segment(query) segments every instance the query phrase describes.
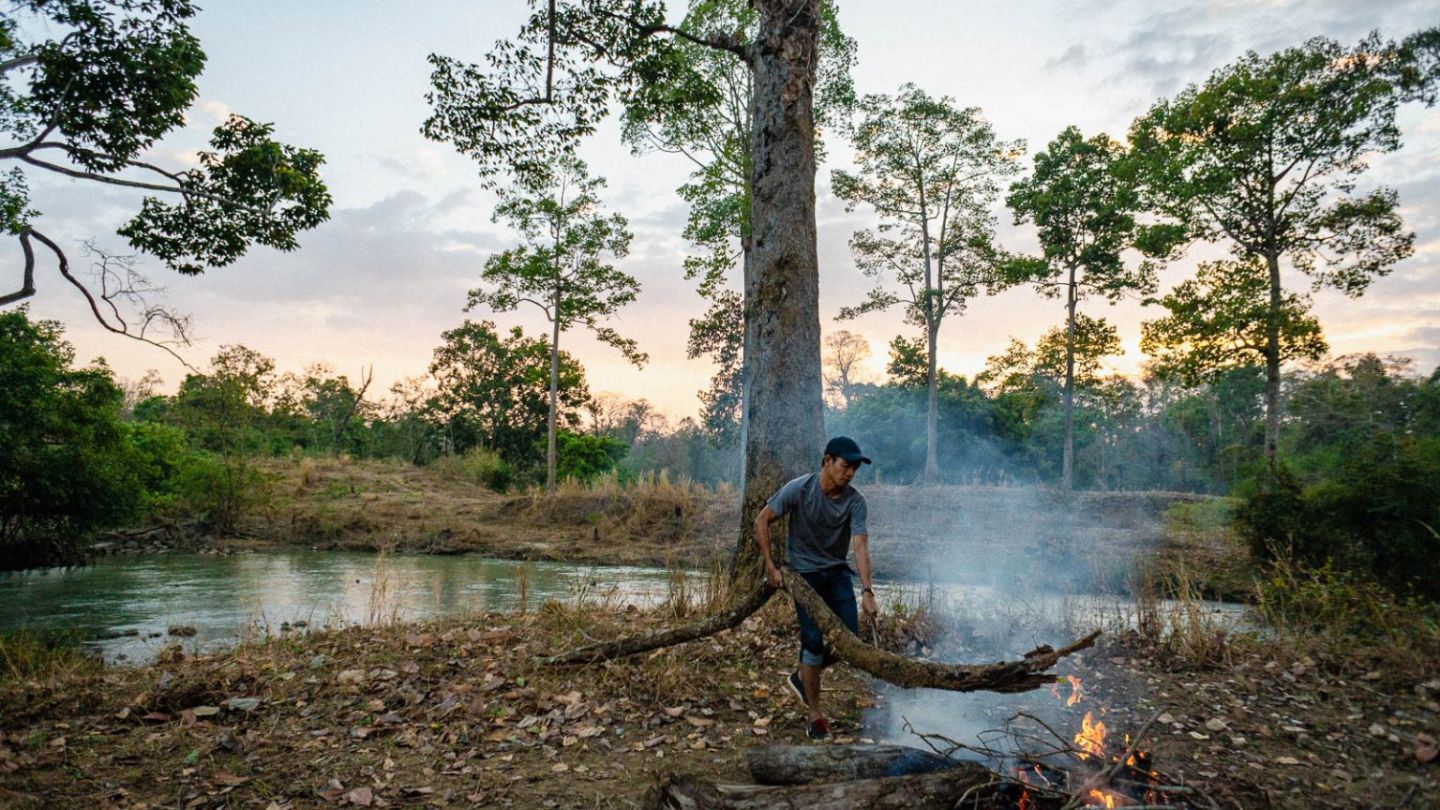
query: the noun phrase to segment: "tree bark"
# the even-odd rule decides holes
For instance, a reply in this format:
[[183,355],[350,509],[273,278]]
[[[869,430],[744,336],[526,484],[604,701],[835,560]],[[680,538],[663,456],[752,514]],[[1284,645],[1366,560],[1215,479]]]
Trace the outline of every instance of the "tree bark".
[[939,482],[938,455],[938,363],[937,358],[938,322],[932,320],[927,327],[928,385],[926,428],[926,458],[924,472],[924,479],[926,483],[934,484]]
[[998,776],[977,763],[962,763],[953,769],[920,775],[798,786],[721,785],[683,776],[670,779],[655,790],[646,806],[671,810],[792,810],[799,808],[828,808],[834,810],[889,808],[951,810],[968,790],[984,796],[985,787],[999,782]]
[[1265,455],[1268,469],[1272,480],[1277,470],[1278,436],[1280,416],[1279,412],[1280,376],[1280,316],[1283,304],[1280,267],[1277,255],[1266,255],[1270,278],[1270,310],[1267,317],[1265,357],[1266,366],[1265,405]]
[[558,380],[560,323],[559,316],[560,294],[557,286],[555,301],[555,319],[553,323],[549,381],[549,398],[547,428],[547,469],[546,488],[547,494],[553,496],[556,490],[557,455],[556,442],[558,403]]
[[889,744],[823,745],[777,745],[754,746],[746,749],[746,762],[753,779],[761,785],[788,785],[822,781],[844,781],[913,775],[951,769],[961,763],[932,752],[912,747]]
[[737,593],[748,591],[763,575],[753,539],[752,520],[767,498],[787,481],[817,466],[824,443],[814,185],[815,165],[812,99],[819,32],[818,0],[756,0],[760,18],[758,32],[746,54],[752,71],[751,122],[751,221],[753,245],[746,268],[745,301],[748,394],[742,415],[745,450],[740,534],[731,561],[731,580]]

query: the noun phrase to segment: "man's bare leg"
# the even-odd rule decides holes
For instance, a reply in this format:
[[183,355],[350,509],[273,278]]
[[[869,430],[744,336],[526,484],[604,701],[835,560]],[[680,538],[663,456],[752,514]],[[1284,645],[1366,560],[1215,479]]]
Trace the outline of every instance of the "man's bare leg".
[[824,667],[813,665],[802,664],[798,668],[799,675],[806,697],[806,701],[809,711],[809,720],[813,722],[822,718],[823,716],[820,710],[820,673]]

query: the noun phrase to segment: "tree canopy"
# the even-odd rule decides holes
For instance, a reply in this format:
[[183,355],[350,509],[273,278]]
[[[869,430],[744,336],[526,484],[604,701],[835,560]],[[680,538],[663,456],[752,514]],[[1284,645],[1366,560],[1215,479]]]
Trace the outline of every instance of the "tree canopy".
[[1000,286],[999,251],[993,242],[994,217],[989,208],[1000,192],[1000,179],[1017,171],[1023,143],[1001,141],[976,108],[958,108],[950,98],[935,99],[909,83],[896,96],[868,95],[858,105],[859,120],[852,131],[858,172],[833,171],[833,191],[852,210],[862,203],[874,208],[881,222],[876,228],[856,232],[849,243],[858,266],[877,283],[861,304],[841,309],[841,320],[902,304],[908,321],[924,330],[931,404],[927,421],[927,471],[936,476],[936,342],[946,315],[962,313],[969,298]]
[[[149,289],[143,282],[93,288],[74,274],[65,250],[39,228],[44,207],[31,199],[28,172],[41,172],[148,192],[138,212],[117,231],[136,250],[157,258],[172,270],[189,275],[235,262],[255,243],[286,251],[297,247],[297,234],[326,220],[332,198],[318,174],[324,158],[317,152],[276,142],[272,126],[235,115],[213,131],[209,150],[200,151],[194,168],[164,168],[146,155],[165,135],[181,125],[197,94],[195,81],[205,64],[205,53],[187,25],[198,9],[188,0],[26,0],[0,20],[0,98],[0,160],[15,167],[0,176],[0,228],[18,238],[24,259],[18,290],[0,296],[0,306],[35,295],[38,251],[47,252],[61,276],[84,295],[95,318],[110,331],[156,344],[185,339],[182,322],[142,305],[139,313],[127,313],[124,308]],[[150,330],[163,324],[173,329],[169,338]]]
[[1146,204],[1194,239],[1224,243],[1238,261],[1261,261],[1268,272],[1268,309],[1262,310],[1267,381],[1267,455],[1273,468],[1279,431],[1280,342],[1285,315],[1285,271],[1308,275],[1314,288],[1332,288],[1355,297],[1414,251],[1414,235],[1403,226],[1396,191],[1385,187],[1362,190],[1358,182],[1375,155],[1397,150],[1402,142],[1395,115],[1402,101],[1417,98],[1433,102],[1434,30],[1395,44],[1372,34],[1350,48],[1324,37],[1266,56],[1251,52],[1213,73],[1202,85],[1191,85],[1171,99],[1160,101],[1132,125],[1130,137]]

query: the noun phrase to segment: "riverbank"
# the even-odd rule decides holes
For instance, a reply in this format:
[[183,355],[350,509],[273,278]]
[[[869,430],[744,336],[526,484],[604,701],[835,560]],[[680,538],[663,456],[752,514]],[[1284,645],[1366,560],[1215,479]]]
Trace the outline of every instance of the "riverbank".
[[[661,477],[622,485],[606,480],[589,486],[565,483],[552,499],[538,492],[498,494],[443,467],[421,468],[398,462],[303,457],[262,460],[266,490],[242,520],[239,533],[217,536],[200,531],[150,531],[113,535],[106,550],[118,553],[146,553],[173,549],[223,554],[281,548],[438,554],[472,554],[515,560],[559,560],[607,565],[642,565],[703,570],[729,559],[739,522],[739,494],[732,488],[713,489]],[[1181,493],[1076,493],[1067,497],[1044,489],[976,486],[886,486],[862,487],[870,503],[872,553],[878,577],[915,582],[938,581],[1006,582],[1038,567],[1056,590],[1126,592],[1135,576],[1137,559],[1199,559],[1205,571],[1240,571],[1204,590],[1232,599],[1248,590],[1244,548],[1223,525],[1224,500]],[[202,525],[195,515],[181,515],[174,525]]]
[[[734,631],[644,656],[580,668],[542,667],[537,657],[594,640],[682,622],[675,603],[647,612],[616,604],[577,606],[554,602],[527,613],[491,613],[435,622],[283,634],[215,655],[192,657],[176,650],[151,666],[92,670],[0,681],[0,807],[220,807],[294,808],[327,806],[636,807],[658,780],[681,773],[718,781],[745,782],[744,749],[765,742],[804,743],[803,711],[782,685],[793,662],[793,613],[782,597]],[[1157,717],[1145,746],[1166,778],[1232,808],[1428,807],[1440,798],[1436,765],[1420,763],[1425,737],[1440,734],[1440,682],[1420,671],[1387,669],[1382,660],[1324,655],[1292,645],[1233,643],[1226,665],[1176,668],[1175,652],[1123,633],[1063,663],[1058,672],[1082,679],[1083,700],[1068,708],[1045,691],[996,698],[989,706],[997,718],[1038,701],[1051,705],[1050,722],[1065,735],[1077,731],[1086,710],[1107,722],[1114,739]],[[828,675],[826,701],[841,742],[875,735],[875,683],[843,665]],[[901,646],[900,615],[885,620],[891,645]],[[909,717],[922,732],[935,716]]]

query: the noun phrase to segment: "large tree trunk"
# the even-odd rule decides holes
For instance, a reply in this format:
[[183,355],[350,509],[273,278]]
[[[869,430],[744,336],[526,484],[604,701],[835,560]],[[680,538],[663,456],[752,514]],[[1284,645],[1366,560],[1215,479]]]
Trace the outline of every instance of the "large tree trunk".
[[1265,405],[1265,455],[1268,469],[1273,479],[1277,466],[1278,437],[1280,417],[1279,407],[1280,393],[1280,318],[1283,305],[1280,267],[1277,255],[1266,256],[1270,279],[1270,310],[1267,317],[1265,355],[1266,366]]
[[1067,298],[1067,321],[1066,362],[1064,388],[1064,441],[1062,465],[1061,490],[1068,493],[1073,489],[1073,473],[1074,443],[1073,439],[1074,409],[1074,365],[1077,293],[1076,282],[1076,268],[1072,265],[1069,269],[1069,280]]
[[998,783],[998,776],[977,763],[964,763],[950,770],[919,775],[800,786],[720,785],[684,776],[671,779],[657,788],[646,804],[650,807],[680,810],[794,810],[798,808],[827,808],[831,810],[865,810],[879,808],[952,810],[967,792],[984,795],[989,786]]
[[753,245],[746,272],[745,294],[748,395],[742,416],[745,448],[741,527],[732,559],[731,578],[737,592],[745,592],[763,575],[750,524],[766,499],[786,481],[817,467],[824,442],[821,380],[814,183],[815,166],[812,100],[819,26],[818,0],[755,0],[761,18],[757,35],[747,54],[754,80],[750,108],[752,125],[751,218]]
[[746,761],[752,777],[757,783],[765,785],[788,785],[822,781],[844,781],[913,775],[951,769],[961,763],[932,752],[907,746],[888,744],[820,745],[777,745],[758,745],[746,749]]

